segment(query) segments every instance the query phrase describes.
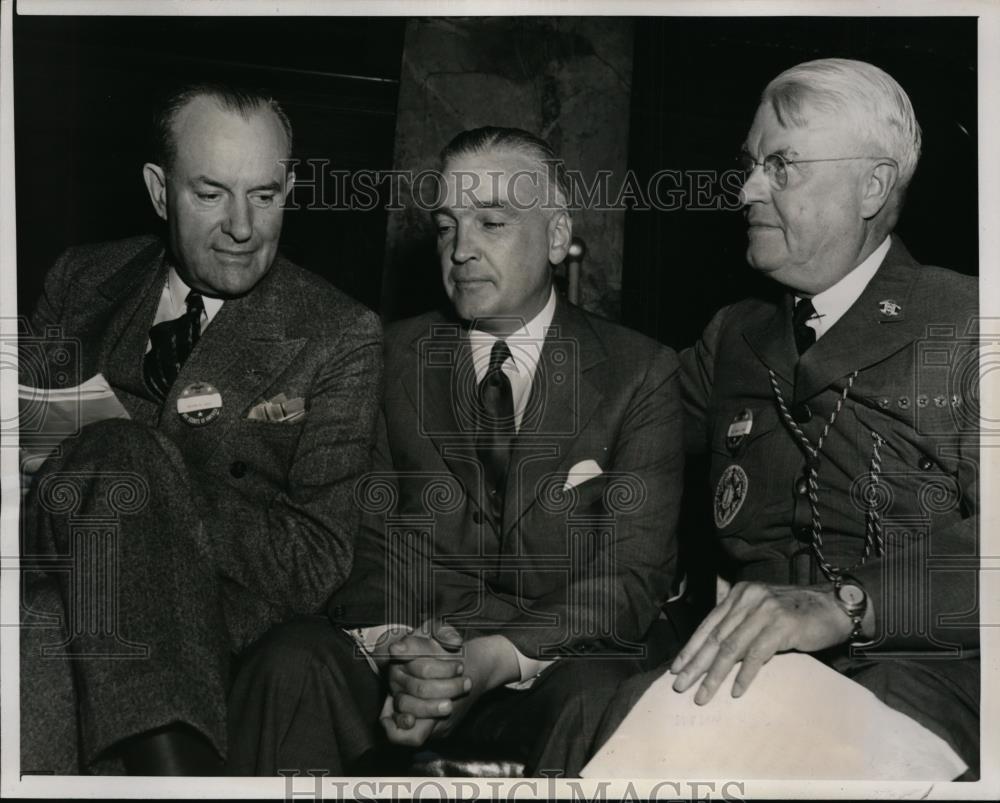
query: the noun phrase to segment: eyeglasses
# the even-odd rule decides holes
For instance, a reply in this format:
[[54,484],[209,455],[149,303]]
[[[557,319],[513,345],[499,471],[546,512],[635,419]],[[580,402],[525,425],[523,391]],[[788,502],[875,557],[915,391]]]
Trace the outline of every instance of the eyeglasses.
[[871,159],[888,160],[896,164],[896,160],[887,156],[852,156],[789,160],[777,153],[768,154],[761,162],[756,161],[752,155],[743,150],[737,158],[738,167],[743,173],[744,183],[748,180],[754,169],[758,166],[762,166],[766,177],[768,178],[773,189],[782,190],[787,186],[789,165],[810,163],[844,161],[864,159]]

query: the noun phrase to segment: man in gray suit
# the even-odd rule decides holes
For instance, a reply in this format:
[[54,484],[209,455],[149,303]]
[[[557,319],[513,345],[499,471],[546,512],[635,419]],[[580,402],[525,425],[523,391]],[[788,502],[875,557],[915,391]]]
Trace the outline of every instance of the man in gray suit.
[[[52,268],[31,322],[35,335],[58,333],[59,343],[41,341],[49,382],[72,387],[98,372],[104,375],[131,417],[84,426],[35,476],[23,532],[24,592],[22,771],[121,771],[139,774],[205,774],[218,772],[226,753],[226,705],[231,658],[277,621],[318,610],[349,572],[358,518],[351,500],[353,485],[368,467],[381,381],[381,328],[374,314],[277,254],[284,202],[293,184],[282,163],[291,154],[290,122],[273,98],[216,86],[194,86],[172,95],[157,118],[159,151],[142,171],[155,211],[167,223],[166,243],[151,236],[69,250]],[[60,364],[60,345],[77,343],[79,361]],[[39,380],[24,372],[34,364],[22,360],[22,382]]]
[[352,576],[329,604],[332,623],[303,621],[277,628],[251,655],[234,685],[233,772],[272,774],[283,769],[327,769],[334,774],[391,770],[378,750],[387,743],[413,748],[444,740],[450,748],[478,748],[480,758],[507,758],[531,771],[577,773],[604,703],[621,681],[658,657],[648,637],[670,592],[676,563],[675,531],[682,462],[677,360],[669,348],[568,304],[553,289],[552,266],[565,258],[573,234],[565,176],[548,143],[517,129],[483,128],[460,133],[442,153],[444,200],[433,213],[441,273],[451,307],[391,326],[386,339],[387,387],[372,472],[358,488],[357,499],[366,512]]

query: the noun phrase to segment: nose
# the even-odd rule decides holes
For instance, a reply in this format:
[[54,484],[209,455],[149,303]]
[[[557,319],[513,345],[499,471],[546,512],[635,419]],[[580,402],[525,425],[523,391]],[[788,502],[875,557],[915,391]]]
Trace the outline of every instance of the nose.
[[236,242],[245,242],[251,238],[253,231],[253,214],[251,206],[246,198],[235,197],[229,207],[221,229]]
[[478,258],[479,251],[478,244],[472,225],[464,222],[458,222],[456,226],[452,247],[452,253],[451,258],[453,263],[461,264]]
[[771,191],[770,181],[765,174],[763,165],[757,164],[748,174],[740,191],[740,202],[745,206],[750,204],[763,202],[767,200]]

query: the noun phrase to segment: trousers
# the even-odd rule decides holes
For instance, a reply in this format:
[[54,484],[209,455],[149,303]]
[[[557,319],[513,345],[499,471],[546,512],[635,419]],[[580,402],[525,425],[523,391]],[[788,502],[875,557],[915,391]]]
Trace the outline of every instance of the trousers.
[[[229,773],[236,775],[268,775],[325,770],[332,775],[357,774],[406,774],[406,762],[397,763],[400,754],[387,743],[378,719],[388,688],[358,651],[352,638],[319,615],[276,626],[248,652],[239,665],[229,701]],[[427,744],[430,749],[476,751],[483,757],[524,762],[527,773],[576,776],[595,750],[594,738],[605,707],[626,679],[671,658],[681,644],[669,623],[660,619],[646,638],[646,654],[641,659],[593,656],[563,658],[545,670],[531,687],[522,691],[503,687],[487,692],[445,739]]]

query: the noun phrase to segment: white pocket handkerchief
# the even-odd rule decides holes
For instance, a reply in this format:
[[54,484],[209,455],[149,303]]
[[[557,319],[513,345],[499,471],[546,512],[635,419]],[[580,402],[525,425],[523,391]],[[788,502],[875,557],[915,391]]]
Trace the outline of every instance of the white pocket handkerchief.
[[602,469],[594,459],[587,459],[576,464],[571,468],[563,485],[563,491],[566,491],[579,485],[603,473]]

